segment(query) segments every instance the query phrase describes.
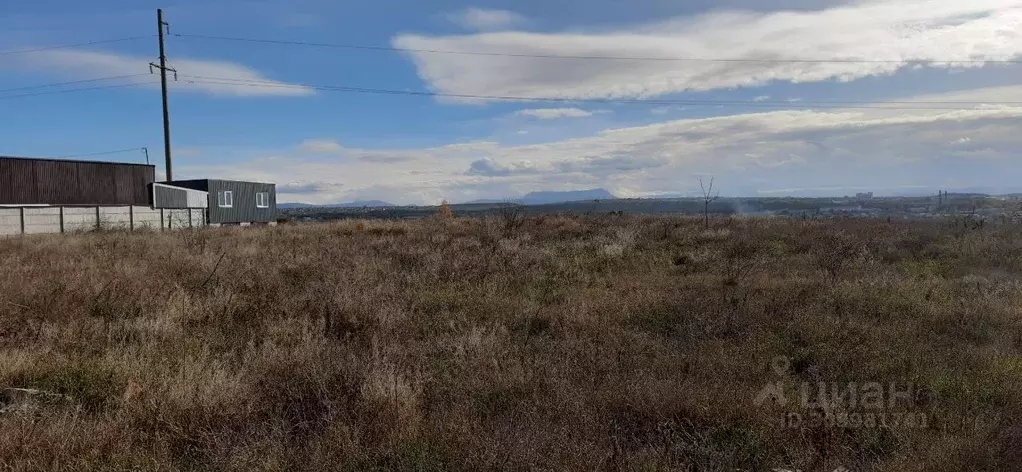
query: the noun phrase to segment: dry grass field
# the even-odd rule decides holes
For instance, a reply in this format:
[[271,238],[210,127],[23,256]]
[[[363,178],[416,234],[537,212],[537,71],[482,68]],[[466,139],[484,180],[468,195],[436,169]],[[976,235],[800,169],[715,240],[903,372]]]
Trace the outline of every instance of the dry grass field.
[[[1022,227],[990,226],[980,229],[940,222],[716,220],[708,231],[699,219],[616,216],[516,218],[505,214],[484,219],[438,218],[414,222],[356,221],[268,228],[139,233],[108,232],[0,239],[0,470],[699,470],[908,471],[1018,470],[1022,461]],[[822,383],[860,395],[840,421],[787,422],[794,415],[843,414],[801,399],[800,387]],[[882,408],[862,401],[874,383],[900,389]],[[767,385],[781,385],[788,401],[756,398]],[[847,422],[849,410],[885,424]],[[904,413],[925,419],[903,423]]]

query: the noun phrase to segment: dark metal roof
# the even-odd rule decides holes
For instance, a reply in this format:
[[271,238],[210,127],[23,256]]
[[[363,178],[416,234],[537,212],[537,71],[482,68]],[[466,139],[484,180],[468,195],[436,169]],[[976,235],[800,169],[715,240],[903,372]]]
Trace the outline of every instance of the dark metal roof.
[[208,191],[209,184],[209,180],[201,179],[194,180],[186,180],[164,181],[159,183],[166,185],[196,190]]
[[208,180],[220,182],[241,183],[263,184],[264,185],[275,185],[275,183],[262,181],[245,181],[241,180],[221,179],[210,179]]
[[190,180],[163,181],[158,183],[174,186],[207,191],[209,187],[217,183],[238,184],[248,184],[267,185],[275,187],[276,183],[254,181],[230,180],[226,179],[194,179]]
[[187,180],[176,180],[174,181],[158,182],[170,185],[185,184],[193,184],[203,182],[216,182],[245,183],[250,183],[270,185],[276,185],[275,183],[262,181],[249,181],[243,180],[221,179],[191,179]]
[[0,156],[0,159],[19,160],[59,162],[94,164],[122,165],[133,166],[154,167],[156,166],[151,164],[133,163],[127,162],[105,161],[76,160],[72,159],[46,158],[35,158],[11,156]]

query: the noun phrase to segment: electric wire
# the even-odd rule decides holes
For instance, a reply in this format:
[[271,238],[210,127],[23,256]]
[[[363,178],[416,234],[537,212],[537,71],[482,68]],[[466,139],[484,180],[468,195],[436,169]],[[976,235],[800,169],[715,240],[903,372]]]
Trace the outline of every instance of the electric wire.
[[[536,97],[497,95],[466,94],[385,89],[333,85],[293,84],[262,80],[199,76],[180,74],[185,83],[196,84],[297,89],[390,95],[433,97],[476,100],[569,103],[666,105],[693,106],[711,106],[718,107],[733,106],[755,108],[812,108],[900,110],[974,110],[982,106],[1007,106],[1018,105],[1022,106],[1022,102],[895,102],[784,102],[707,100],[588,98]],[[922,106],[889,106],[886,104],[901,105],[924,105]]]
[[328,43],[293,40],[252,38],[194,34],[173,34],[173,37],[250,43],[303,46],[394,52],[458,55],[553,59],[585,60],[687,62],[760,63],[863,63],[886,64],[985,64],[989,63],[1022,64],[1022,59],[901,59],[895,60],[883,59],[831,58],[827,59],[815,58],[722,58],[700,57],[653,57],[541,54],[493,52],[481,51],[462,51],[421,48],[405,48],[399,47]]
[[4,56],[39,52],[53,50],[88,46],[130,41],[149,38],[153,38],[153,35],[148,35],[144,36],[138,36],[100,40],[91,41],[79,43],[53,46],[48,46],[17,50],[0,51],[0,56]]
[[20,87],[4,89],[0,89],[0,93],[4,93],[16,91],[31,90],[35,89],[46,88],[87,83],[121,79],[138,77],[148,75],[150,74],[141,73],[139,74],[134,74],[87,79],[62,82],[38,85]]
[[131,148],[117,150],[97,152],[81,154],[58,156],[55,158],[61,159],[76,158],[120,154],[131,152],[142,152],[144,148],[142,147],[137,147]]
[[155,84],[153,81],[146,81],[123,84],[118,84],[80,88],[76,88],[41,92],[37,92],[24,94],[0,96],[0,100],[37,96],[45,95],[71,93],[90,91],[122,88],[135,87],[144,85]]

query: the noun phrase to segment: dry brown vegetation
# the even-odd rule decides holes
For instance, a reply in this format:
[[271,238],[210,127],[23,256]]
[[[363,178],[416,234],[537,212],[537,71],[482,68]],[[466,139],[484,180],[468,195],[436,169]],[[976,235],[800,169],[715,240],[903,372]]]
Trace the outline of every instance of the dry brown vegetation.
[[[497,217],[486,219],[443,218],[416,222],[349,221],[327,224],[154,233],[107,232],[0,239],[0,470],[659,470],[834,470],[1011,470],[1022,461],[1022,327],[1020,320],[1022,248],[1017,227],[957,228],[942,223],[828,222],[751,219],[716,220],[707,231],[700,219],[631,217]],[[906,407],[932,416],[926,428],[781,427],[778,406],[754,406],[753,399],[765,384],[779,380],[770,364],[777,355],[792,359],[784,381],[910,382],[920,388]]]

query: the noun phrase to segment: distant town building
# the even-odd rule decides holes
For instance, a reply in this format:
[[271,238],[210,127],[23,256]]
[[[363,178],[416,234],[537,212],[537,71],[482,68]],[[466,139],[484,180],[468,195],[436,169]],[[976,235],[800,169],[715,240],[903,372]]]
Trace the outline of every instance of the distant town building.
[[875,197],[874,196],[873,192],[869,192],[865,193],[857,193],[856,195],[856,199],[861,201],[864,200],[871,200]]

